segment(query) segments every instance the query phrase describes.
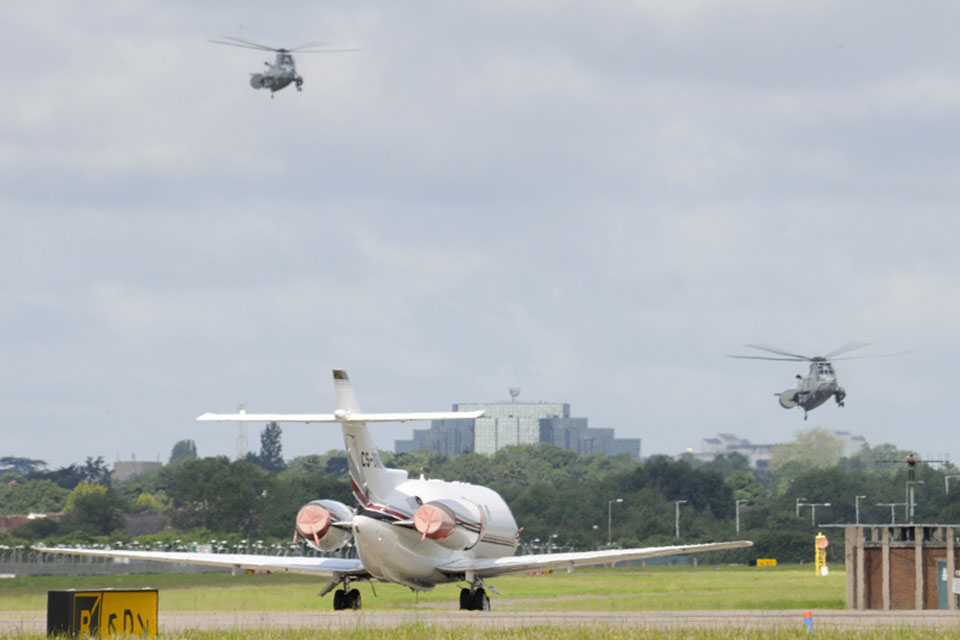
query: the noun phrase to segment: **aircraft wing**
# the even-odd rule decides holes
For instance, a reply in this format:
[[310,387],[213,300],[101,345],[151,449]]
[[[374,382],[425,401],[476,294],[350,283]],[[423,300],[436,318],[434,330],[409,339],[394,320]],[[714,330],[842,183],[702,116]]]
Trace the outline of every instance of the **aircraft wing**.
[[368,573],[359,559],[324,558],[292,556],[277,556],[246,554],[224,554],[184,552],[139,551],[118,549],[108,550],[38,546],[33,549],[46,553],[121,558],[206,565],[234,569],[268,570],[279,573],[283,572],[330,577],[348,575],[359,577],[368,577]]
[[474,572],[476,576],[484,578],[514,573],[553,569],[570,568],[684,554],[744,548],[752,546],[752,541],[731,541],[703,544],[607,550],[600,551],[528,555],[481,559],[458,559],[439,566],[439,570],[448,573]]

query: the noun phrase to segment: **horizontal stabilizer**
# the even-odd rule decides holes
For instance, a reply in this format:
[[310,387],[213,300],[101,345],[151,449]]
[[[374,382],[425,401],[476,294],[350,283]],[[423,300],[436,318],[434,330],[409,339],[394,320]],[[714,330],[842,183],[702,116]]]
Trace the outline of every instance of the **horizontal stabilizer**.
[[198,421],[259,422],[339,423],[395,422],[418,421],[447,420],[463,420],[480,418],[484,415],[484,411],[452,412],[384,413],[364,413],[339,410],[333,414],[274,414],[268,413],[260,414],[246,413],[224,414],[205,413],[197,418]]

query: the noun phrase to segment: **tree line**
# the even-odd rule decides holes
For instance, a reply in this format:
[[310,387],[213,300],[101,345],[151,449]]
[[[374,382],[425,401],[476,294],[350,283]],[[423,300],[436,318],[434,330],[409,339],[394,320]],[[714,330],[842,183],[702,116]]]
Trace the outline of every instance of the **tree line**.
[[[876,504],[903,502],[908,469],[902,462],[910,453],[891,445],[865,447],[852,456],[842,456],[842,443],[823,429],[813,429],[776,448],[769,469],[751,469],[745,457],[733,453],[705,463],[689,455],[676,459],[658,456],[638,464],[627,456],[579,455],[548,444],[507,447],[490,456],[469,453],[447,458],[430,449],[397,455],[381,451],[384,464],[417,475],[486,485],[502,494],[522,529],[521,543],[532,552],[551,547],[584,550],[608,545],[626,547],[744,539],[755,540],[754,549],[716,554],[702,560],[744,562],[757,557],[774,557],[783,562],[809,561],[818,524],[854,522],[856,496],[868,496],[859,503],[861,522],[889,523],[890,510]],[[230,535],[267,540],[290,540],[296,511],[310,499],[329,498],[353,505],[344,451],[282,459],[279,427],[270,424],[261,435],[261,452],[233,462],[225,457],[199,457],[190,441],[177,443],[166,466],[144,472],[125,482],[112,483],[101,458],[53,471],[21,469],[0,475],[0,514],[63,511],[60,522],[38,518],[0,537],[0,543],[44,540],[49,543],[93,541],[99,536],[123,537],[123,525],[131,514],[150,513],[168,517],[173,535]],[[917,522],[960,523],[960,485],[950,489],[946,477],[957,472],[951,464],[939,468],[918,464]],[[796,507],[800,503],[832,503],[817,510],[817,523],[811,523],[811,508]],[[735,529],[737,501],[741,507],[739,537]],[[899,523],[905,521],[902,507],[895,514]],[[676,537],[678,507],[680,536]]]

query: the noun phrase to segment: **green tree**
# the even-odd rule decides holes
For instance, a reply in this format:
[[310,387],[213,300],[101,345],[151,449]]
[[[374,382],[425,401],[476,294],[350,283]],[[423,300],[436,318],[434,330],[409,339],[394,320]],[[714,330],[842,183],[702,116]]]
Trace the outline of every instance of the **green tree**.
[[760,482],[754,474],[748,471],[738,470],[729,474],[724,478],[723,483],[732,491],[734,500],[744,499],[748,500],[751,504],[756,504],[765,498],[768,492],[766,487]]
[[85,535],[106,535],[123,526],[123,516],[115,493],[105,486],[100,484],[85,482],[81,482],[70,492],[64,507],[64,523],[73,529]]
[[193,460],[197,459],[197,450],[195,442],[191,439],[186,439],[176,442],[172,449],[169,460],[169,465],[184,460]]
[[47,479],[29,480],[10,489],[0,489],[0,514],[8,515],[19,514],[58,512],[62,510],[70,492]]
[[280,426],[275,422],[270,422],[261,433],[261,443],[260,452],[256,459],[256,463],[262,468],[273,473],[277,473],[284,470],[286,466],[283,459],[282,454],[281,436],[282,432]]
[[245,461],[231,462],[224,456],[187,461],[164,470],[170,480],[168,493],[178,511],[174,519],[177,525],[184,528],[203,526],[212,531],[223,532],[241,531],[247,534],[254,532],[261,521],[272,487],[272,477],[258,466]]
[[159,499],[151,494],[147,493],[141,493],[132,501],[132,513],[141,513],[147,511],[158,511],[163,509],[162,505]]
[[99,484],[107,487],[111,486],[112,475],[102,456],[98,456],[97,458],[87,457],[84,465],[81,470],[82,477],[84,482]]
[[16,457],[0,457],[0,474],[10,471],[23,475],[27,475],[40,470],[47,465],[46,461],[40,460]]
[[833,435],[825,428],[814,428],[806,431],[796,432],[793,442],[774,445],[770,465],[774,481],[781,492],[785,490],[791,481],[803,472],[812,469],[834,467],[842,458],[844,445],[843,440]]

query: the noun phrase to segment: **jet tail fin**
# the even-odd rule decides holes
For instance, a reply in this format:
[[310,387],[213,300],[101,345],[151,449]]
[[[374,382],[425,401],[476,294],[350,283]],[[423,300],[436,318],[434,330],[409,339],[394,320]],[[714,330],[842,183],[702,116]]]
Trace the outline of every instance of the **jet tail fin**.
[[381,461],[376,447],[366,426],[367,422],[397,422],[465,419],[475,419],[483,416],[484,411],[456,412],[361,413],[355,393],[346,371],[335,369],[333,375],[338,409],[332,414],[289,414],[269,413],[257,414],[247,413],[221,414],[207,413],[198,417],[197,421],[274,422],[326,423],[341,423],[347,455],[349,471],[355,496],[362,505],[383,500],[390,491],[407,478],[407,471],[385,468]]

